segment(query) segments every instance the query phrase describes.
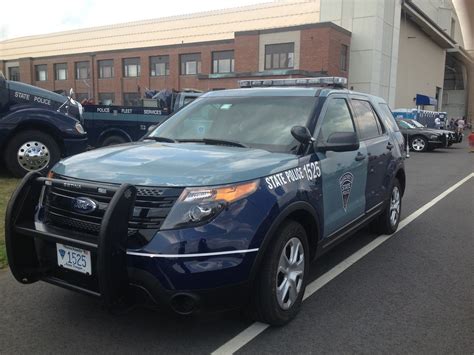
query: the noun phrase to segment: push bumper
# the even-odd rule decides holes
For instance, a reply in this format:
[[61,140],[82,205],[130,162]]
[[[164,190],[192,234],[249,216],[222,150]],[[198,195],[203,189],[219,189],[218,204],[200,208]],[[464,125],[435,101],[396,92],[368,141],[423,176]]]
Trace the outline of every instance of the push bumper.
[[[167,305],[179,313],[186,314],[202,308],[230,308],[245,304],[248,299],[248,277],[258,249],[214,252],[210,253],[170,255],[154,254],[145,248],[140,250],[127,250],[126,244],[129,218],[133,212],[137,190],[135,186],[124,184],[113,188],[108,184],[107,189],[114,189],[114,194],[102,221],[98,238],[92,239],[80,233],[64,233],[58,228],[40,229],[37,222],[41,209],[38,203],[42,198],[45,185],[61,187],[68,183],[68,188],[76,188],[83,193],[101,186],[84,183],[75,185],[65,180],[49,179],[42,177],[37,173],[30,173],[22,181],[13,195],[7,208],[5,234],[7,253],[12,274],[21,283],[28,284],[40,280],[78,292],[101,298],[106,307],[112,308],[137,301],[136,294],[143,295],[157,305]],[[90,251],[92,266],[92,275],[86,275],[57,266],[56,242]]]

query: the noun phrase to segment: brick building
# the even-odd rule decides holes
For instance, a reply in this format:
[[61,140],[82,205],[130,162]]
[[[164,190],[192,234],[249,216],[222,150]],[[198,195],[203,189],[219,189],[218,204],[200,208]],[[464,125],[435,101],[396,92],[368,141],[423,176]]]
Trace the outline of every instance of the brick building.
[[184,43],[142,48],[133,48],[41,57],[20,58],[0,65],[10,79],[14,79],[50,90],[68,90],[73,87],[78,99],[93,97],[97,102],[130,105],[138,104],[146,88],[155,89],[167,88],[179,90],[192,87],[203,91],[237,87],[238,79],[256,78],[295,77],[323,75],[348,76],[349,51],[351,36],[350,32],[330,22],[276,28],[235,32],[233,39],[215,40],[192,43]]

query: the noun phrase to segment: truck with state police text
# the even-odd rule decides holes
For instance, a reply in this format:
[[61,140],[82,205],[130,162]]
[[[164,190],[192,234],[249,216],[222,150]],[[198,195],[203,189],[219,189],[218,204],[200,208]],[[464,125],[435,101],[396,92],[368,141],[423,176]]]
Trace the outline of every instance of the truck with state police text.
[[0,157],[8,170],[14,175],[20,177],[29,172],[35,171],[43,173],[48,171],[57,162],[62,158],[82,152],[87,148],[87,135],[81,123],[82,105],[71,98],[72,91],[68,97],[43,89],[23,83],[6,80],[0,72]]

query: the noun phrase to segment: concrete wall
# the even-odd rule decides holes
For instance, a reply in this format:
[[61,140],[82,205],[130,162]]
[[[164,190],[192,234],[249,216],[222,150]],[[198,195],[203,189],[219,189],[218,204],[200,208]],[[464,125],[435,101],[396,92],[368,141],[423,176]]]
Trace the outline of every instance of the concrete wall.
[[[453,5],[451,0],[412,0],[413,3],[418,7],[426,14],[440,27],[449,35],[451,35],[451,20],[453,19],[455,24],[454,29],[454,40],[463,47],[464,45],[463,36],[461,31],[460,22]],[[471,1],[473,0],[466,0]]]
[[349,73],[349,88],[383,97],[392,107],[395,101],[399,49],[398,44],[400,25],[401,2],[397,0],[321,0],[320,9],[321,22],[331,21],[352,32]]
[[400,28],[400,34],[396,96],[394,108],[405,108],[416,107],[413,99],[417,93],[435,97],[436,93],[436,87],[442,88],[444,79],[445,51],[435,43],[423,32],[414,24],[408,20],[402,20]]

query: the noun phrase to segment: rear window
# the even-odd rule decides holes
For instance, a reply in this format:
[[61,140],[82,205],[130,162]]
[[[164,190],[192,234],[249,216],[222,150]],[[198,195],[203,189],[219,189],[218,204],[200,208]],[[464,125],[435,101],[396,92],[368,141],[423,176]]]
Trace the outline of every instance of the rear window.
[[359,128],[360,138],[363,140],[374,138],[379,136],[383,133],[383,129],[380,125],[376,116],[369,102],[355,99],[351,101],[356,115],[356,120]]
[[391,128],[393,131],[398,132],[399,128],[395,121],[393,114],[389,107],[386,103],[379,103],[379,105],[381,117],[387,127]]

